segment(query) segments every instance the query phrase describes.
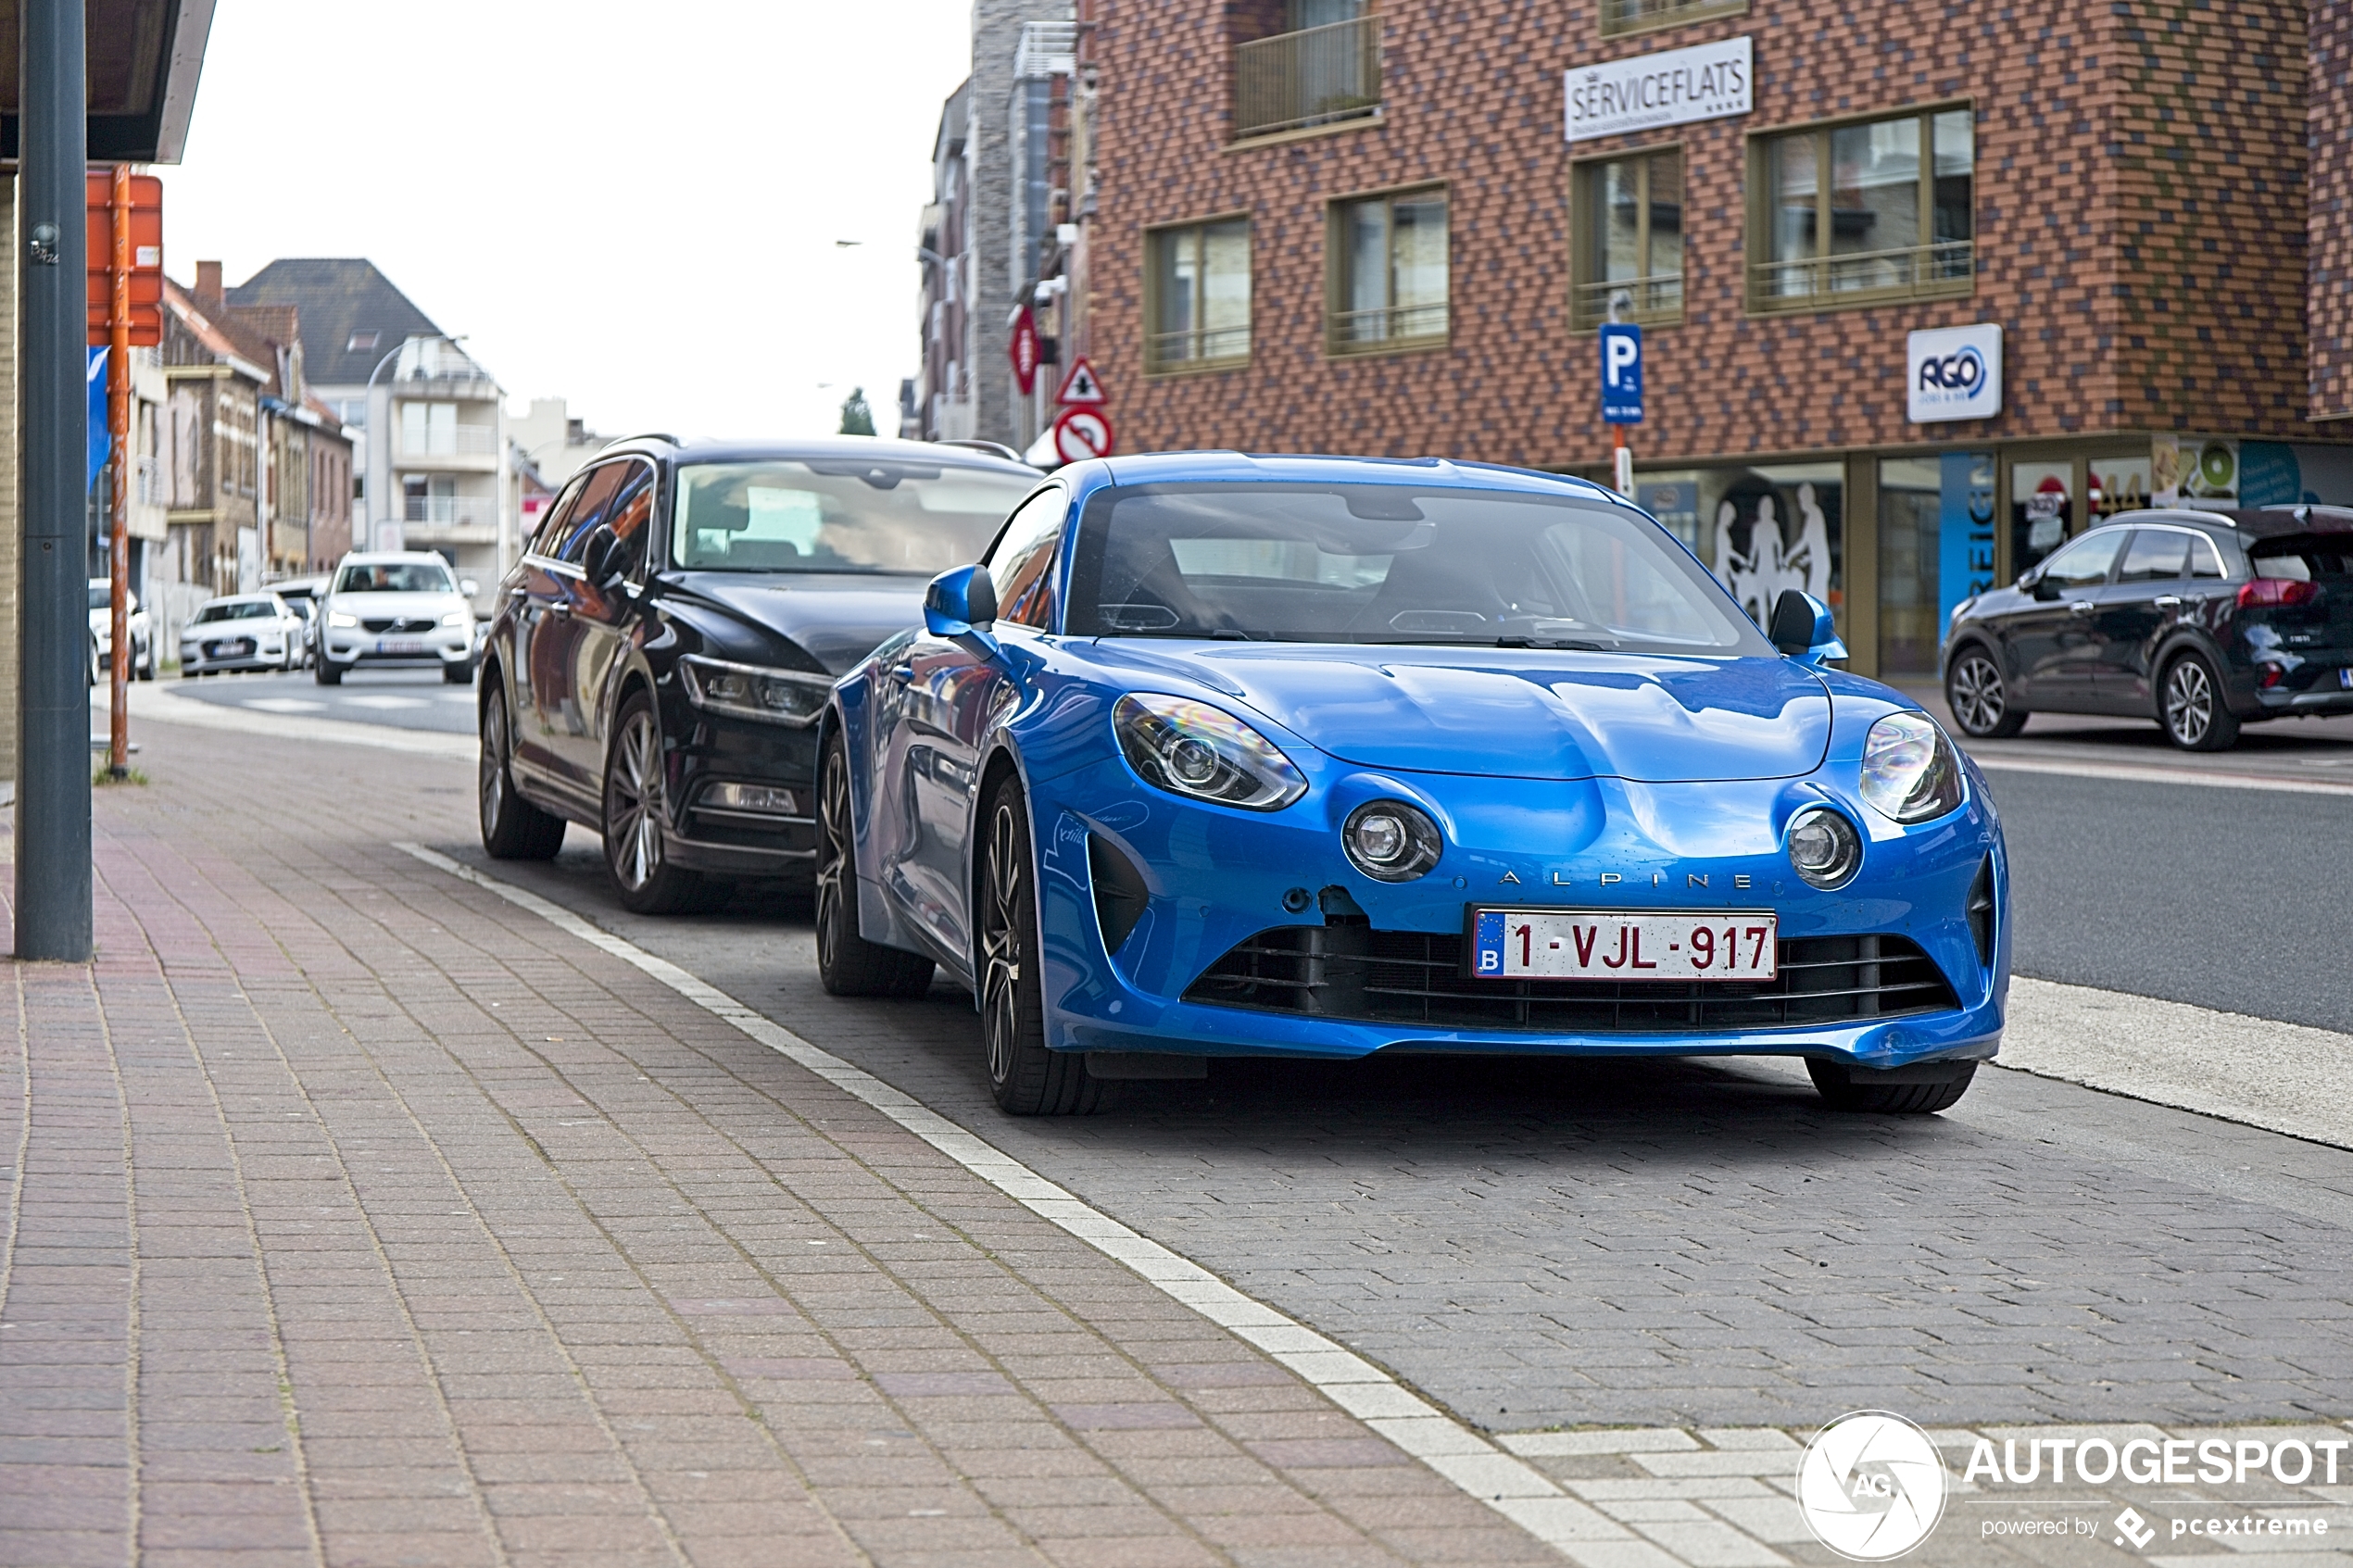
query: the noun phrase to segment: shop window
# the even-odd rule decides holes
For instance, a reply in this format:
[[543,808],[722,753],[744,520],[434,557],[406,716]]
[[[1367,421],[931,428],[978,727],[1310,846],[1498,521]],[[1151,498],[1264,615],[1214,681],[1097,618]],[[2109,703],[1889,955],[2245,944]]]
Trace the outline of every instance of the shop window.
[[2094,523],[2125,511],[2146,508],[2151,503],[2151,460],[2145,456],[2091,458],[2086,491],[2087,510]]
[[2070,499],[2075,470],[2072,461],[2033,462],[2020,460],[2012,466],[2009,501],[2011,545],[2010,571],[2013,578],[2041,562],[2059,547],[2067,536],[2071,515]]
[[1932,674],[1937,668],[1941,640],[1953,608],[1965,599],[1995,586],[1995,466],[1992,453],[1960,453],[1881,460],[1879,468],[1879,673],[1883,676]]
[[1749,8],[1748,0],[1601,0],[1601,31],[1605,38],[1721,17],[1745,14]]
[[1246,361],[1250,354],[1251,313],[1250,224],[1245,218],[1157,230],[1148,235],[1148,315],[1153,326],[1147,344],[1147,367],[1154,372],[1225,367]]
[[1757,313],[1817,310],[1894,300],[1969,295],[1973,287],[1973,113],[1969,108],[1946,108],[1754,137],[1750,144],[1751,232],[1748,307]]
[[1647,325],[1673,324],[1682,319],[1683,224],[1682,156],[1680,148],[1577,164],[1572,174],[1574,209],[1571,227],[1575,241],[1573,318],[1578,329],[1591,328],[1611,319],[1613,302],[1621,304],[1625,320]]
[[1843,463],[1831,462],[1643,472],[1637,478],[1635,502],[1655,516],[1713,570],[1753,620],[1764,626],[1781,590],[1794,588],[1813,595],[1832,608],[1843,625]]
[[1443,345],[1449,330],[1449,255],[1446,192],[1425,188],[1333,204],[1329,222],[1330,291],[1327,336],[1329,352],[1340,355]]

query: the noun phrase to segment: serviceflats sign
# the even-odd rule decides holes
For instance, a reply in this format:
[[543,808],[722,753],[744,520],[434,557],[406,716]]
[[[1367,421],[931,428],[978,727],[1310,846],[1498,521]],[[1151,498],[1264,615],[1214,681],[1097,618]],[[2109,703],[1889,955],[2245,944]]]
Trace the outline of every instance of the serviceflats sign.
[[1691,47],[1646,55],[1566,71],[1566,137],[1572,143],[1660,127],[1747,114],[1752,110],[1752,40],[1744,36]]

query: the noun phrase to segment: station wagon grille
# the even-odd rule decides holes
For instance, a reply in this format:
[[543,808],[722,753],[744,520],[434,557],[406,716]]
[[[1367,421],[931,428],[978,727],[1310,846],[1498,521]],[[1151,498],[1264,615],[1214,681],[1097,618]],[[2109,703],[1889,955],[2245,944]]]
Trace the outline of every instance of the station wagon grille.
[[1778,977],[1765,982],[1618,982],[1597,980],[1478,981],[1465,975],[1461,935],[1378,931],[1354,923],[1271,928],[1236,946],[1191,985],[1184,1000],[1361,1022],[1460,1030],[1579,1035],[1705,1033],[1830,1023],[1958,1009],[1958,998],[1938,967],[1910,939],[1894,935],[1791,938],[1778,943]]
[[431,618],[412,618],[404,619],[393,618],[369,618],[362,621],[363,628],[372,634],[401,633],[408,634],[427,633],[434,629],[438,622]]

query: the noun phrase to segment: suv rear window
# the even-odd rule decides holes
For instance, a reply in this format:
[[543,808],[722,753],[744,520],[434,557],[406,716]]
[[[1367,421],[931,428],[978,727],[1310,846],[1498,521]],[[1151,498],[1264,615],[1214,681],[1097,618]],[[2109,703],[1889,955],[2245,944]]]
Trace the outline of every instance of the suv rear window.
[[2319,578],[2353,576],[2353,534],[2334,533],[2288,535],[2249,542],[2249,553],[2256,575],[2267,578],[2309,581]]

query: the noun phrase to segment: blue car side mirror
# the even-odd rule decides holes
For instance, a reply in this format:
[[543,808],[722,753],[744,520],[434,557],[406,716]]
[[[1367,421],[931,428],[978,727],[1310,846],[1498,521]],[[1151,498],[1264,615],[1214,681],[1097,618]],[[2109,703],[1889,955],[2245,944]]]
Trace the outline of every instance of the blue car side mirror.
[[1768,637],[1781,653],[1804,662],[1818,665],[1830,660],[1847,659],[1848,651],[1838,636],[1831,610],[1819,600],[1798,590],[1783,590],[1774,606]]
[[945,571],[931,582],[925,592],[924,609],[925,628],[932,636],[952,641],[983,658],[1001,658],[1000,648],[989,631],[999,614],[994,583],[985,566],[976,564]]

